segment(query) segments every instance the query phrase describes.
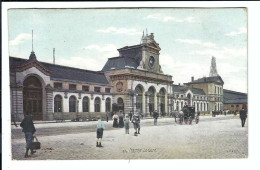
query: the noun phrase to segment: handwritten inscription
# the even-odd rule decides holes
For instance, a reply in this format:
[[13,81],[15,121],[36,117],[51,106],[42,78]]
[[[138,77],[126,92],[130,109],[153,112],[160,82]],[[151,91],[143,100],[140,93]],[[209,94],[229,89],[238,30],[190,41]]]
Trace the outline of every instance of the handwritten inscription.
[[149,152],[147,153],[152,152],[157,152],[157,149],[153,148],[141,148],[143,149],[135,148],[131,148],[129,149],[123,149],[123,153],[140,153]]

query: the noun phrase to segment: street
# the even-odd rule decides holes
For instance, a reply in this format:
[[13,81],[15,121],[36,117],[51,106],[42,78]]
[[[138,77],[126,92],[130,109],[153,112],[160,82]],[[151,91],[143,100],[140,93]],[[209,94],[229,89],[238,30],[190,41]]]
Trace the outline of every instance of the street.
[[[88,122],[72,122],[35,124],[37,137],[41,143],[41,149],[36,152],[32,157],[26,159],[35,160],[73,160],[118,159],[209,159],[216,158],[220,159],[231,158],[248,158],[248,124],[247,120],[244,128],[241,127],[241,122],[238,116],[229,115],[227,116],[220,115],[216,117],[201,116],[199,124],[185,125],[176,124],[173,118],[159,118],[157,127],[153,125],[153,119],[145,119],[141,120],[141,128],[140,135],[134,137],[134,130],[132,124],[130,126],[130,134],[125,134],[125,128],[112,128],[112,121],[105,122],[105,129],[102,142],[103,148],[96,147],[96,121]],[[24,160],[25,144],[25,139],[20,127],[12,126],[12,159],[19,160]]]

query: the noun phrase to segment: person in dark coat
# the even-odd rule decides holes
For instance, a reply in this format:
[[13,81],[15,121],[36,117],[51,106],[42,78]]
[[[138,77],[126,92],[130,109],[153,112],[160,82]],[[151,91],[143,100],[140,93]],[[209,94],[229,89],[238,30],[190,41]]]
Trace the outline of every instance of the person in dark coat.
[[25,116],[20,125],[22,128],[23,129],[22,132],[24,132],[25,136],[26,144],[26,149],[25,158],[30,157],[28,154],[29,148],[31,151],[31,155],[37,151],[33,151],[33,150],[34,149],[30,148],[30,146],[33,141],[33,135],[36,131],[35,127],[33,123],[33,121],[28,111],[25,115]]
[[109,117],[109,112],[107,110],[106,115],[106,120],[108,123]]
[[134,126],[135,131],[134,136],[137,136],[137,134],[140,134],[140,115],[137,113],[135,113],[133,117],[132,122]]
[[243,106],[241,111],[240,112],[240,117],[242,126],[243,128],[247,117],[247,111],[245,110],[245,106]]
[[124,126],[124,116],[122,112],[121,112],[119,116],[119,123],[118,127],[123,128]]
[[103,132],[105,128],[104,123],[103,121],[102,123],[101,117],[98,117],[97,128],[97,138],[96,147],[103,147],[101,144],[102,139],[103,135]]
[[154,121],[154,125],[157,125],[157,120],[159,116],[159,113],[156,111],[154,111],[153,114]]
[[131,110],[129,114],[130,121],[132,121],[132,115],[133,117]]

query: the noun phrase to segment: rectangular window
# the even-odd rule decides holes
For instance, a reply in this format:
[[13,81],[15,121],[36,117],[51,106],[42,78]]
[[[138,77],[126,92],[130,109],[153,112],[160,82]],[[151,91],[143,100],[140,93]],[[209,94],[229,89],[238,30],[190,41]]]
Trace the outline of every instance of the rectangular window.
[[101,92],[101,87],[94,87],[94,92]]
[[89,86],[82,86],[82,91],[84,91],[88,92],[89,90]]
[[110,93],[110,88],[105,88],[105,93]]
[[69,90],[76,90],[76,84],[69,84]]
[[54,88],[57,89],[62,89],[62,83],[54,83]]

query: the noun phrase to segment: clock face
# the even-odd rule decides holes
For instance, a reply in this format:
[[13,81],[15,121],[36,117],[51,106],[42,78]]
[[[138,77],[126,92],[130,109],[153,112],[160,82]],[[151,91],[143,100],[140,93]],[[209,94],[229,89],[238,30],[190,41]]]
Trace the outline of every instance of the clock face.
[[150,56],[149,61],[149,66],[152,67],[154,66],[155,60],[153,56]]
[[121,82],[119,82],[116,84],[117,92],[121,92],[123,89],[123,83]]

